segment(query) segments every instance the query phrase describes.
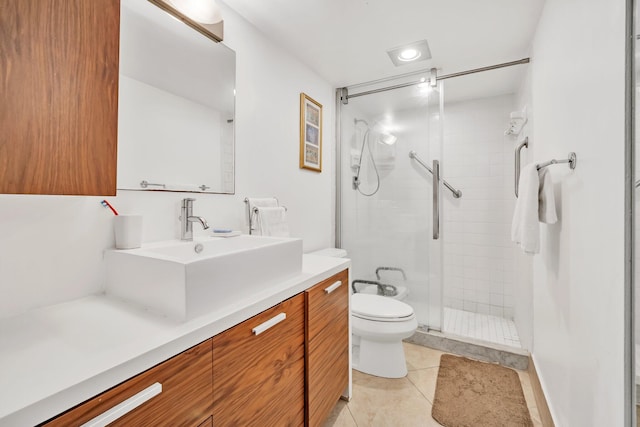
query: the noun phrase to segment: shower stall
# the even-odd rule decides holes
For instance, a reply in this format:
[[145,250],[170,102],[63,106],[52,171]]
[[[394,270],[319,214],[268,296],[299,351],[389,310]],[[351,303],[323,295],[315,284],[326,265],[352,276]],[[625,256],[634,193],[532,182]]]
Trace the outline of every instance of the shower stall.
[[[517,110],[517,97],[513,94],[478,93],[467,88],[483,84],[480,74],[437,76],[434,69],[350,87],[338,90],[338,139],[336,244],[347,250],[352,261],[352,287],[355,292],[377,293],[400,299],[413,306],[421,331],[438,331],[451,336],[509,346],[522,347],[515,324],[519,314],[527,315],[527,309],[517,310],[523,303],[516,301],[518,250],[509,237],[512,213],[515,203],[513,184],[513,154],[520,137],[508,133],[510,112]],[[528,62],[524,60],[489,68],[521,64]]]

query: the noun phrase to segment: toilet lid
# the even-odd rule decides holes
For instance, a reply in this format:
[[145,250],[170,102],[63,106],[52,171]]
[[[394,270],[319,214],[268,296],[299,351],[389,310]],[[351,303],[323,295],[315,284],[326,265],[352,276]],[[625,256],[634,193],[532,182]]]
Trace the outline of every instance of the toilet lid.
[[353,314],[359,317],[381,319],[397,319],[411,317],[414,313],[413,308],[409,305],[393,298],[367,294],[356,293],[351,296],[351,310]]

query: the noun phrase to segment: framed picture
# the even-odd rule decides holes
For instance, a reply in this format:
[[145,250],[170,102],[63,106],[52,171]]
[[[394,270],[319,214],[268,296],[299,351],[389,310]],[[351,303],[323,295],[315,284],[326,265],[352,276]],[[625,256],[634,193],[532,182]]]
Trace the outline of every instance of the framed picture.
[[310,97],[301,92],[300,97],[300,168],[309,169],[314,171],[321,172],[322,162],[322,105]]

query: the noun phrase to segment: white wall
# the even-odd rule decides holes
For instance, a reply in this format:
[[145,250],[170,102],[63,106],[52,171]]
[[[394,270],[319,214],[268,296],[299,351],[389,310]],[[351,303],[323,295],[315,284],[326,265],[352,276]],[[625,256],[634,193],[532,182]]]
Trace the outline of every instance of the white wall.
[[[533,346],[533,257],[517,249],[515,259],[514,305],[514,319],[522,347],[531,350]],[[533,143],[535,136],[533,132],[534,122],[531,80],[532,66],[527,66],[526,73],[516,96],[516,110],[520,111],[527,110],[527,121],[517,138],[514,149],[527,137]],[[523,148],[520,152],[521,167],[533,161],[533,144],[528,148]],[[515,166],[511,166],[510,173],[515,174]]]
[[[263,34],[230,9],[223,7],[225,22],[225,43],[237,52],[236,145],[236,195],[214,195],[196,194],[195,213],[206,217],[212,225],[246,230],[244,197],[249,196],[276,196],[287,206],[291,233],[304,239],[304,247],[306,251],[333,245],[333,210],[334,91],[330,85],[283,50],[269,42]],[[100,197],[26,196],[0,195],[0,317],[5,317],[31,308],[80,297],[101,291],[104,284],[103,250],[113,246],[112,216],[100,204]],[[178,206],[181,199],[194,194],[120,191],[117,197],[108,198],[122,213],[139,213],[144,215],[143,240],[147,242],[178,237]],[[305,92],[323,105],[323,172],[319,174],[299,169],[299,92]],[[185,153],[195,157],[199,153]],[[202,233],[195,225],[196,234]]]
[[534,330],[533,357],[557,426],[622,426],[624,417],[623,323],[624,161],[624,59],[625,2],[621,0],[547,0],[534,40],[531,65],[534,123],[531,149],[535,160],[562,158],[574,150],[578,157],[577,168],[572,173],[566,165],[551,166],[560,220],[557,225],[541,226],[541,254],[535,257],[533,266]]

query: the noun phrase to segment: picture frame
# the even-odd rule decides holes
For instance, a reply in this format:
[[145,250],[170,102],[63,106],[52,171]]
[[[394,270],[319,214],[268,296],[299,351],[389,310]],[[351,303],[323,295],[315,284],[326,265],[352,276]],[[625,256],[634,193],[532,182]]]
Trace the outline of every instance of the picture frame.
[[322,168],[322,105],[304,93],[300,93],[300,168],[314,171],[321,172]]

